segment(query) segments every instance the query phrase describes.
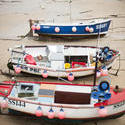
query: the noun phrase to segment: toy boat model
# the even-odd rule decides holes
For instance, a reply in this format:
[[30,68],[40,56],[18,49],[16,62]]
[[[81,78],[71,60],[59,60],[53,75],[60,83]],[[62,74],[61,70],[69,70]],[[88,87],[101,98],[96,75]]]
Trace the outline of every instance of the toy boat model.
[[84,36],[99,35],[97,34],[103,35],[107,33],[110,25],[111,21],[112,20],[104,18],[102,19],[95,19],[83,20],[85,21],[81,23],[77,23],[63,24],[57,24],[49,23],[47,24],[43,23],[38,22],[40,21],[35,21],[38,23],[33,23],[32,27],[31,27],[34,32],[35,33],[39,35],[46,35],[63,36],[71,36],[69,37],[78,36]]
[[54,83],[40,82],[18,81],[8,81],[0,83],[0,104],[1,108],[7,108],[25,113],[26,113],[40,117],[44,116],[49,118],[50,119],[56,119],[54,118],[65,119],[95,119],[99,118],[116,117],[123,115],[125,112],[125,89],[121,88],[120,89],[117,85],[115,88],[111,87],[110,89],[110,83],[104,80],[105,81],[102,80],[99,84],[98,86],[88,85],[75,84],[63,83]]
[[76,77],[84,76],[93,74],[94,73],[95,65],[95,61],[96,51],[100,52],[99,53],[99,61],[98,68],[100,71],[106,67],[107,69],[111,67],[115,59],[120,55],[118,51],[110,49],[109,47],[99,48],[91,46],[75,46],[69,45],[71,46],[64,45],[46,45],[44,46],[19,46],[9,50],[11,53],[11,57],[9,61],[8,66],[10,69],[15,69],[16,74],[17,73],[24,72],[37,75],[42,75],[45,79],[47,76],[56,77],[67,77],[71,81]]

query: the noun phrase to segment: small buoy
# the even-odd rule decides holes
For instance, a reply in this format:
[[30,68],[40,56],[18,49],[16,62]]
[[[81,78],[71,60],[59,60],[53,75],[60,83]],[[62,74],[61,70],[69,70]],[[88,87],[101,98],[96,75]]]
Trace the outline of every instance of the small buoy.
[[76,27],[72,27],[72,31],[75,32],[77,31],[77,28]]
[[48,117],[49,119],[53,119],[55,115],[55,114],[52,108],[51,108],[48,113]]
[[0,103],[0,107],[3,108],[7,108],[8,107],[8,103],[6,99],[2,99],[4,100]]
[[40,26],[39,23],[36,27],[37,30],[40,30]]
[[89,27],[87,27],[89,26],[85,27],[85,29],[88,33],[89,31]]
[[103,108],[99,108],[98,113],[100,117],[104,117],[107,116],[107,110],[104,106]]
[[96,72],[96,76],[98,79],[101,75],[101,72],[99,71]]
[[47,70],[44,70],[42,74],[43,78],[47,78],[48,76]]
[[107,68],[102,68],[101,71],[101,75],[104,76],[108,76],[108,72]]
[[60,32],[60,28],[59,27],[55,27],[55,32],[58,32],[56,33]]
[[58,118],[60,119],[64,119],[65,117],[65,113],[63,109],[61,108],[59,113],[58,114]]
[[32,25],[31,28],[33,30],[37,29],[36,28],[35,25]]
[[71,68],[70,67],[70,63],[65,63],[65,69]]
[[95,30],[93,28],[89,28],[89,32],[93,33],[92,32]]
[[41,107],[39,106],[36,111],[35,114],[37,117],[41,117],[43,115]]
[[68,74],[68,79],[69,81],[73,81],[74,79],[74,75],[71,73]]
[[15,72],[18,74],[21,72],[21,67],[17,65],[18,66],[14,67]]

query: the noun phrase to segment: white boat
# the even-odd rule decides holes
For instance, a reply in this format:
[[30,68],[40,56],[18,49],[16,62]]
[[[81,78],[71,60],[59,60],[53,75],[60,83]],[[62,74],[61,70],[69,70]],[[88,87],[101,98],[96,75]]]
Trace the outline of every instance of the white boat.
[[1,108],[8,108],[12,110],[19,111],[25,113],[32,114],[30,115],[35,115],[38,117],[42,117],[44,116],[49,118],[50,119],[82,119],[86,120],[91,119],[103,118],[112,117],[117,117],[123,115],[125,112],[125,89],[121,88],[120,89],[117,85],[115,88],[111,87],[110,89],[110,83],[106,81],[103,79],[99,84],[98,86],[88,85],[75,84],[63,83],[40,82],[20,81],[8,81],[0,83],[0,104]]
[[86,46],[58,45],[47,45],[43,46],[19,46],[14,48],[10,48],[9,50],[11,54],[11,58],[9,60],[8,67],[11,69],[15,69],[15,70],[18,74],[21,70],[21,72],[31,73],[29,74],[41,75],[44,77],[50,76],[53,77],[68,77],[68,80],[70,76],[71,78],[72,79],[74,79],[74,77],[78,77],[83,76],[90,75],[94,73],[95,65],[95,60],[96,52],[97,50],[99,54],[99,58],[98,69],[101,70],[105,65],[108,70],[111,67],[115,59],[120,55],[119,52],[120,51],[113,50],[108,47],[97,48],[97,47],[90,46]]

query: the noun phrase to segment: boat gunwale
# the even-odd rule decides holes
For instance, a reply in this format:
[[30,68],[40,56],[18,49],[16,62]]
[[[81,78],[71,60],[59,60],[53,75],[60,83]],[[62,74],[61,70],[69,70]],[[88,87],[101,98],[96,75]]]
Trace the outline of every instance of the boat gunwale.
[[[38,25],[37,24],[44,26],[79,26],[92,25],[97,25],[101,23],[111,22],[112,20],[108,18],[104,18],[100,19],[101,18],[97,19],[87,19],[89,20],[86,19],[84,23],[84,21],[82,22],[75,23],[75,22],[71,24],[72,23],[62,23],[58,24],[54,23],[50,22],[52,23],[46,22],[48,23],[42,22],[44,23],[40,22],[32,24],[34,25]],[[38,19],[38,21],[39,21],[39,20]],[[87,23],[87,21],[88,21],[88,22]],[[94,22],[93,23],[93,21],[94,21]]]

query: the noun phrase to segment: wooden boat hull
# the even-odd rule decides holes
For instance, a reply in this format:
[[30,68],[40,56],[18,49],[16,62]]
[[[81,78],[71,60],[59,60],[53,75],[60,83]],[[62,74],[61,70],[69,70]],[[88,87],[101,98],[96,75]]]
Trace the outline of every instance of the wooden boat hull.
[[[66,116],[65,115],[65,119],[93,119],[100,118],[99,113],[98,115],[99,108],[93,108],[89,107],[91,108],[63,108],[65,112]],[[38,104],[33,104],[26,102],[25,103],[25,107],[21,106],[20,105],[20,104],[16,106],[17,101],[19,103],[24,103],[24,101],[22,100],[18,101],[20,100],[16,99],[18,100],[14,99],[10,99],[8,100],[9,104],[8,108],[11,109],[25,113],[35,115],[36,110],[39,105]],[[119,105],[120,104],[125,103],[125,102],[121,102],[119,103],[115,103],[117,104],[110,106],[108,106],[104,107],[108,110],[108,115],[104,117],[109,117],[120,114],[124,114],[125,112],[125,106],[120,107],[116,109],[114,109],[115,105]],[[46,106],[40,105],[41,106],[42,106],[43,111],[44,115],[42,115],[48,117],[48,111],[50,110],[50,106]],[[53,107],[54,113],[55,111],[55,117],[53,118],[58,118],[58,114],[60,110],[60,107]]]
[[[35,29],[35,33],[37,33],[39,35],[45,35],[60,36],[71,36],[69,37],[78,36],[76,37],[81,36],[89,36],[96,35],[101,34],[99,35],[107,34],[111,21],[112,20],[104,19],[102,22],[102,20],[100,21],[99,19],[96,23],[96,20],[94,23],[94,20],[89,22],[88,24],[80,23],[82,24],[72,24],[74,25],[68,24],[70,25],[66,24],[62,25],[46,24],[34,24],[37,28],[37,25],[41,26],[40,27],[40,29],[36,30],[38,29]],[[91,30],[87,30],[88,27]]]
[[[74,77],[79,77],[93,74],[95,66],[89,61],[90,55],[88,55],[88,63],[87,61],[88,66],[79,66],[74,68],[72,65],[72,63],[73,61],[67,64],[71,65],[70,68],[66,68],[64,67],[66,63],[66,59],[68,56],[68,58],[70,57],[67,52],[67,50],[64,50],[65,56],[63,53],[63,60],[62,62],[60,61],[62,63],[60,68],[57,67],[61,65],[56,66],[55,64],[59,62],[57,61],[53,62],[53,64],[51,63],[48,64],[52,66],[47,66],[47,61],[49,62],[48,60],[45,62],[43,62],[43,65],[36,65],[26,64],[25,61],[21,61],[24,63],[18,63],[17,59],[16,61],[15,59],[19,57],[14,58],[16,57],[13,56],[9,62],[12,65],[8,67],[10,68],[15,67],[20,64],[21,72],[31,73],[30,74],[40,75],[46,70],[48,74],[48,76],[53,77],[67,77],[69,73],[73,72]],[[94,52],[96,50],[96,47],[92,47],[78,46],[65,46],[65,47],[70,49],[70,47],[75,49],[71,52],[70,52],[72,55],[70,55],[75,59],[80,55],[75,53],[73,52],[78,51],[83,51],[83,52],[81,55],[80,54],[81,57],[79,58],[82,58],[87,55],[85,55],[82,56],[82,54],[87,54],[86,53],[86,51],[89,49],[91,50],[87,52],[90,53],[92,51]],[[26,46],[25,48],[27,52],[28,53],[32,55],[35,53],[37,54],[35,56],[39,53],[38,56],[39,54],[43,54],[46,52],[41,50],[44,50],[48,47],[46,46]],[[104,65],[109,69],[113,64],[116,58],[120,55],[118,51],[112,50],[111,50],[114,54],[110,60],[105,62]],[[20,54],[20,52],[12,50],[13,55],[17,53],[18,54]],[[39,49],[40,51],[41,52],[35,52]],[[44,56],[47,57],[48,59],[49,55],[47,56],[47,54]],[[18,55],[21,57],[22,59],[22,55]],[[53,55],[51,53],[49,54],[53,56],[54,54]],[[75,55],[76,56],[72,56],[73,55]],[[55,56],[56,54],[55,52]],[[92,53],[94,54],[96,53]],[[79,49],[80,47],[80,50]],[[85,50],[84,49],[85,47]],[[102,64],[103,66],[103,63]]]
[[[86,76],[94,74],[94,68],[96,67],[93,67],[89,68],[91,67],[87,68],[80,68],[68,70],[57,70],[45,68],[40,68],[36,66],[32,66],[32,67],[28,65],[21,65],[21,72],[27,73],[35,75],[37,75],[41,76],[44,70],[46,70],[48,74],[48,76],[53,77],[60,77],[67,78],[68,75],[71,71],[73,73],[74,77],[79,77]],[[107,65],[106,64],[107,68],[111,69],[109,68],[112,67],[113,63],[114,62],[110,63],[111,64]],[[13,67],[16,67],[17,65],[18,64],[13,64]]]

